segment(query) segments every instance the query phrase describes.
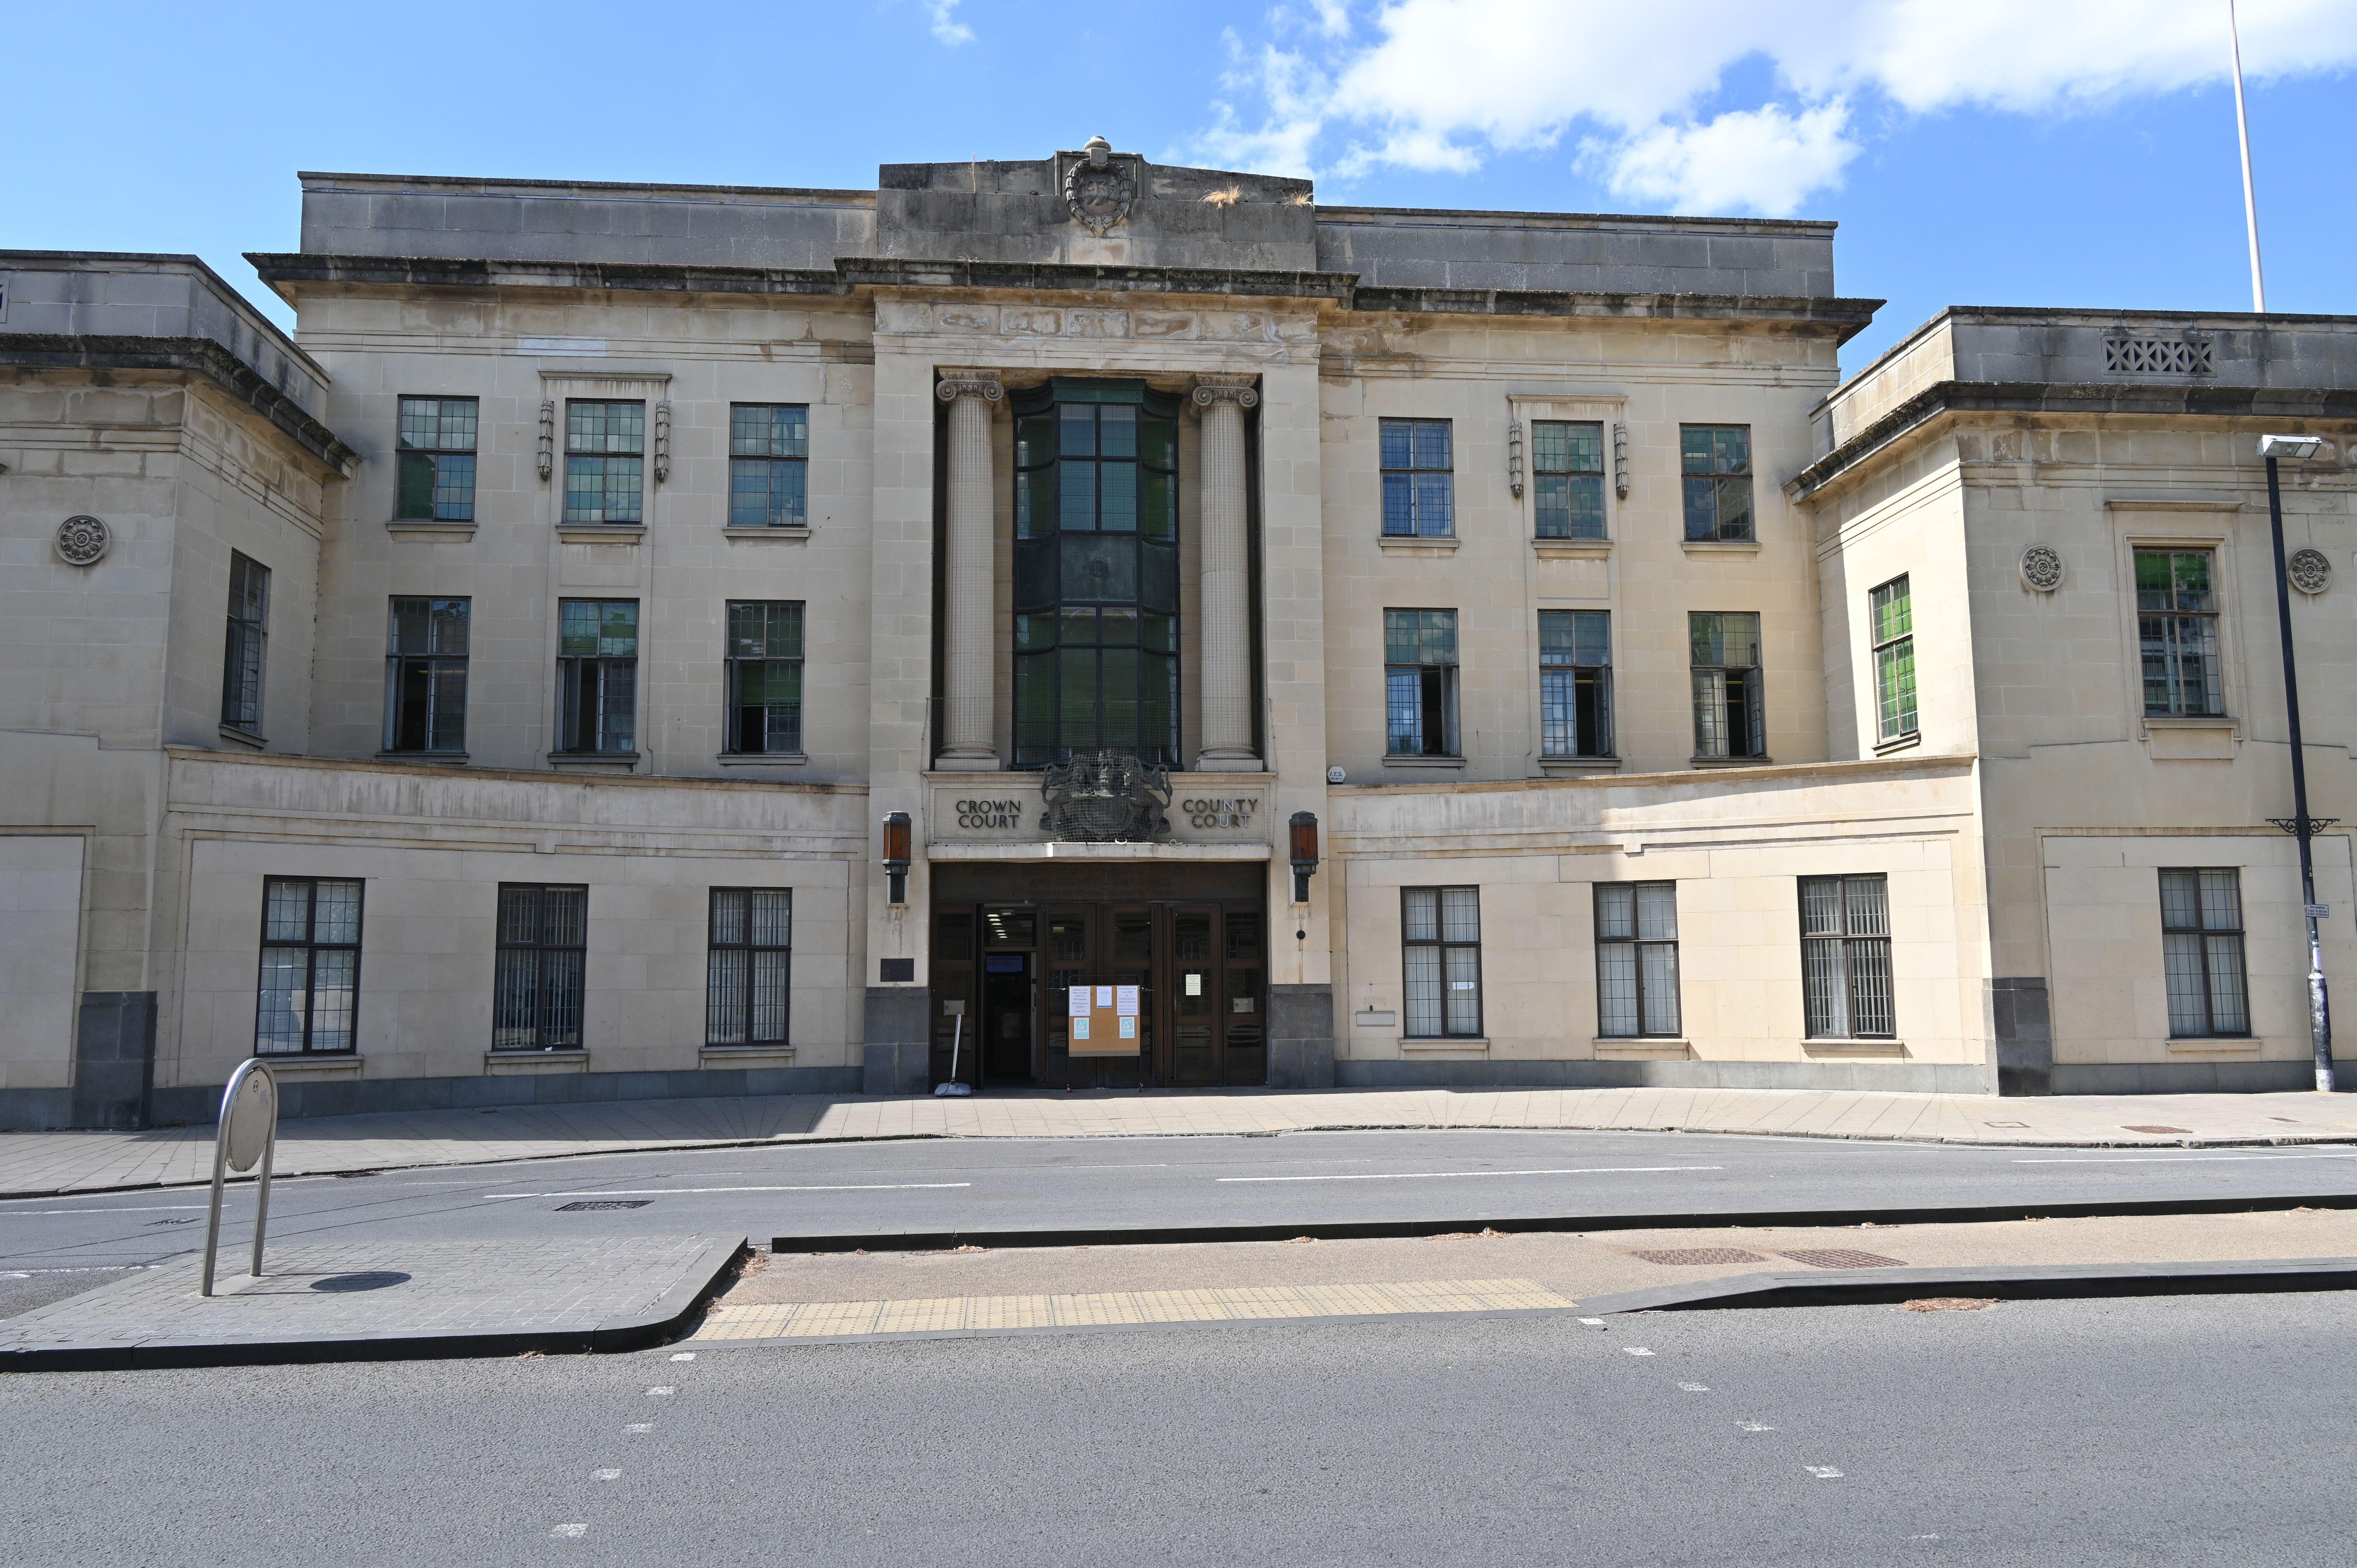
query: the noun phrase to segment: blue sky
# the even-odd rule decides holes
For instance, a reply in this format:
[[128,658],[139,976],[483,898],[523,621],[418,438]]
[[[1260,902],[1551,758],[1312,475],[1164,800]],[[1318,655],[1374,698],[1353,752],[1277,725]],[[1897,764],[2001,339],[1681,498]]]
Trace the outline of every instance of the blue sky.
[[[1326,201],[1528,209],[1785,213],[1837,219],[1840,290],[1891,302],[1844,356],[1853,368],[1947,303],[2247,310],[2250,301],[2222,0],[1651,0],[1641,8],[1577,0],[1322,0],[1152,6],[1016,0],[859,0],[708,11],[579,1],[408,13],[304,5],[141,6],[27,8],[9,27],[15,156],[0,166],[0,247],[194,252],[285,322],[241,255],[296,246],[299,169],[872,188],[878,162],[1036,157],[1098,134],[1158,160],[1310,175]],[[2356,313],[2357,206],[2345,196],[2345,153],[2357,128],[2357,0],[2244,0],[2241,12],[2271,307]]]

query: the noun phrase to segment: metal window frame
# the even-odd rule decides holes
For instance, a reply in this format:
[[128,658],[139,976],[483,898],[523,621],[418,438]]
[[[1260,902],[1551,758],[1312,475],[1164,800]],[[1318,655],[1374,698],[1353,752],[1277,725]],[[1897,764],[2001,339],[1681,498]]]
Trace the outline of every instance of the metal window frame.
[[[588,927],[587,884],[497,883],[494,913],[494,962],[492,1050],[523,1054],[561,1049],[587,1049],[586,978]],[[531,892],[544,895],[552,891],[578,892],[582,897],[581,940],[580,945],[549,943],[544,907],[530,942],[511,942],[505,938],[504,908],[510,892]],[[535,969],[535,1015],[532,1026],[536,1043],[521,1046],[499,1045],[499,958],[506,952],[530,953]],[[579,1020],[580,1038],[573,1047],[548,1044],[550,1016],[547,954],[577,951],[583,959],[575,971],[580,989],[575,1011]]]
[[[1681,424],[1679,427],[1679,471],[1682,517],[1685,540],[1692,542],[1758,542],[1759,537],[1757,468],[1753,427],[1747,424]],[[1748,489],[1749,532],[1731,537],[1725,532],[1724,509],[1720,501],[1724,481],[1740,477]],[[1708,474],[1689,474],[1684,467],[1684,435],[1690,430],[1706,430],[1714,433],[1713,467]],[[1714,480],[1708,532],[1695,532],[1695,516],[1686,495],[1685,479],[1705,477]],[[1746,455],[1740,474],[1717,468],[1716,432],[1743,431]]]
[[[589,604],[600,607],[598,624],[603,628],[603,607],[628,604],[633,610],[633,638],[642,650],[644,638],[640,599],[565,597],[559,599],[557,623],[558,650],[556,667],[556,727],[553,752],[566,757],[625,757],[640,755],[644,716],[639,708],[636,678],[642,652],[630,655],[569,654],[563,653],[563,618],[565,605]],[[595,677],[604,682],[604,668],[628,666],[632,695],[632,745],[627,749],[607,750],[594,744],[588,747],[564,745],[570,722],[566,700],[568,670],[582,667],[575,681]],[[601,722],[594,738],[601,739],[605,729]]]
[[[565,400],[564,462],[560,473],[565,482],[557,499],[560,523],[577,527],[642,527],[645,521],[648,492],[645,466],[648,400],[619,398],[569,398]],[[588,407],[637,407],[640,412],[639,444],[634,451],[616,451],[607,448],[594,452],[574,451],[572,413],[576,408]],[[613,509],[608,504],[609,470],[602,466],[617,459],[639,462],[639,502],[636,517],[617,520],[609,515]],[[570,501],[572,466],[576,459],[599,461],[599,516],[594,519],[575,516]]]
[[739,655],[734,652],[733,613],[742,606],[782,607],[791,605],[802,611],[802,641],[806,651],[808,634],[807,600],[724,600],[724,754],[735,756],[806,756],[807,737],[803,731],[803,703],[798,698],[794,708],[797,746],[791,750],[772,750],[766,746],[757,752],[741,749],[737,726],[743,667],[749,664],[792,663],[807,680],[806,652],[790,656],[766,653],[758,656]]
[[[731,403],[728,406],[730,426],[728,440],[728,488],[726,504],[728,527],[761,526],[799,527],[808,526],[808,485],[810,431],[808,403]],[[736,515],[736,478],[741,464],[759,464],[773,471],[791,465],[803,474],[803,516],[791,521],[773,521],[765,517],[758,522],[742,521]],[[774,454],[739,454],[735,450],[737,416],[740,411],[760,410],[772,412],[782,409],[799,409],[803,414],[803,452],[798,456]]]
[[[1704,750],[1702,734],[1695,734],[1695,757],[1713,759],[1755,758],[1768,757],[1764,686],[1765,639],[1760,612],[1726,611],[1689,611],[1687,641],[1691,688],[1693,676],[1713,671],[1727,674],[1747,673],[1745,710],[1749,726],[1753,731],[1751,750],[1736,752],[1730,743],[1727,749],[1713,752]],[[1694,618],[1706,615],[1715,617],[1747,616],[1754,622],[1754,643],[1757,661],[1749,665],[1728,664],[1699,664],[1692,661]]]
[[[1606,471],[1605,422],[1598,420],[1535,419],[1532,423],[1532,472],[1534,482],[1540,477],[1596,479],[1601,532],[1594,534],[1581,534],[1572,531],[1567,518],[1565,532],[1549,532],[1540,514],[1536,484],[1533,486],[1532,516],[1534,539],[1589,542],[1611,538],[1610,508],[1604,499],[1603,480]],[[1590,428],[1598,432],[1598,460],[1594,469],[1551,466],[1542,460],[1543,445],[1539,438],[1540,431],[1555,426]]]
[[[279,1058],[296,1056],[357,1056],[359,1049],[359,1002],[361,991],[362,938],[365,929],[366,878],[265,875],[256,976],[257,1010],[254,1029],[254,1055]],[[306,954],[306,982],[303,1012],[303,1043],[298,1052],[262,1051],[260,1002],[271,950],[300,948]],[[323,950],[352,952],[352,1044],[344,1047],[322,1050],[314,1048],[316,987],[311,983],[317,972],[316,953]],[[350,882],[357,889],[354,939],[349,942],[321,942],[317,938],[317,899],[319,882]],[[293,883],[306,886],[306,936],[301,941],[269,938],[268,930],[271,887]]]
[[[1889,741],[1920,734],[1920,693],[1914,685],[1913,645],[1910,575],[1903,573],[1868,590],[1868,637],[1874,666],[1878,741]],[[1887,710],[1890,705],[1884,691],[1884,662],[1886,652],[1895,657],[1903,647],[1909,655],[1910,717],[1915,721],[1901,728],[1892,728]],[[1887,639],[1881,638],[1878,596],[1895,588],[1895,598],[1905,600],[1909,630]]]
[[[258,736],[262,730],[266,700],[267,627],[271,587],[271,569],[240,551],[231,551],[230,591],[226,622],[221,725],[226,727]],[[252,718],[242,717],[245,704],[244,678],[250,664],[252,679]],[[249,599],[255,601],[252,617],[242,614]],[[258,594],[250,590],[258,580]],[[249,591],[241,593],[242,582]]]
[[[2249,974],[2247,961],[2247,912],[2240,883],[2240,866],[2165,866],[2157,868],[2156,890],[2159,897],[2162,935],[2194,935],[2201,940],[2204,1031],[2196,1035],[2179,1035],[2172,1026],[2170,1038],[2244,1039],[2252,1037]],[[2208,959],[2209,942],[2215,938],[2231,938],[2235,945],[2239,967],[2244,977],[2243,1012],[2245,1025],[2241,1030],[2222,1030],[2217,1027],[2217,1007]],[[2206,910],[2200,896],[2199,878],[2203,872],[2228,871],[2234,876],[2237,913],[2244,923],[2230,928],[2208,927]],[[2172,874],[2193,875],[2196,879],[2195,913],[2199,924],[2193,927],[2169,926],[2164,878]],[[2164,954],[2164,991],[2167,983],[2166,959]]]
[[[1477,923],[1480,919],[1480,885],[1405,885],[1400,889],[1403,1039],[1480,1039],[1486,1036],[1486,983],[1480,937],[1469,942],[1448,940],[1445,936],[1445,894],[1454,891],[1467,891],[1474,894]],[[1429,947],[1440,950],[1440,976],[1443,988],[1440,1002],[1440,1035],[1408,1034],[1405,1022],[1408,976],[1406,959],[1410,948]],[[1472,950],[1475,984],[1476,1027],[1469,1033],[1448,1029],[1448,951],[1453,949]],[[1431,893],[1435,899],[1435,938],[1412,940],[1407,934],[1407,898],[1415,893]]]
[[[425,756],[465,755],[468,701],[462,697],[457,716],[458,742],[456,746],[436,747],[430,744],[436,713],[431,673],[435,666],[457,666],[463,675],[470,675],[471,646],[471,596],[425,595],[388,595],[388,644],[385,707],[381,749],[388,754]],[[413,598],[431,605],[439,603],[462,605],[468,629],[468,653],[455,655],[442,652],[404,653],[398,648],[397,604]],[[407,747],[400,744],[400,695],[406,670],[421,664],[429,670],[428,709],[425,723],[425,745]]]
[[[1886,1031],[1862,1031],[1857,1027],[1859,998],[1857,969],[1846,961],[1846,943],[1879,941],[1888,955],[1892,951],[1894,939],[1889,929],[1880,934],[1853,932],[1848,883],[1873,879],[1884,885],[1885,927],[1891,925],[1888,873],[1860,873],[1796,876],[1795,913],[1801,945],[1803,974],[1803,1033],[1804,1039],[1897,1039],[1897,979],[1894,964],[1886,957],[1885,969],[1891,976],[1890,1028]],[[1807,1016],[1806,961],[1810,942],[1831,942],[1845,945],[1844,1003],[1847,1026],[1846,1033],[1835,1034],[1815,1029]],[[1807,928],[1807,894],[1811,884],[1835,883],[1840,896],[1841,929],[1839,934],[1813,934]]]
[[[1461,650],[1458,645],[1458,609],[1432,607],[1384,607],[1385,753],[1386,757],[1461,757],[1460,686]],[[1447,615],[1453,618],[1449,628],[1451,658],[1444,661],[1420,660],[1415,663],[1395,663],[1389,659],[1391,618],[1395,615]],[[1419,680],[1418,725],[1421,750],[1404,752],[1392,750],[1393,732],[1390,721],[1390,682],[1394,673],[1417,671]],[[1442,733],[1437,739],[1423,732],[1421,671],[1437,671],[1440,678]]]
[[[2162,542],[2130,543],[2128,591],[2136,621],[2136,679],[2145,717],[2226,718],[2225,654],[2220,550],[2212,542],[2177,544]],[[2179,684],[2172,680],[2172,705],[2158,708],[2152,705],[2143,667],[2146,618],[2160,618],[2170,622],[2166,637],[2169,664],[2173,671],[2179,663],[2178,622],[2190,619],[2207,622],[2209,649],[2203,665],[2205,701],[2210,688],[2216,693],[2215,704],[2197,710],[2182,705]],[[2201,555],[2209,560],[2211,610],[2188,610],[2173,607],[2164,610],[2145,610],[2136,569],[2143,556]],[[2172,564],[2170,593],[2173,602],[2177,592]]]
[[[1540,706],[1540,754],[1544,758],[1606,759],[1615,755],[1611,615],[1610,610],[1543,609],[1538,612],[1541,635],[1539,639]],[[1587,665],[1577,661],[1577,634],[1572,656],[1553,658],[1545,651],[1544,628],[1549,616],[1596,616],[1605,619],[1605,662]],[[1573,686],[1572,705],[1573,748],[1566,752],[1552,749],[1548,739],[1546,682],[1550,672],[1569,675]],[[1592,676],[1598,693],[1600,736],[1589,737],[1577,725],[1577,684],[1582,674]]]
[[[395,493],[393,513],[395,520],[475,521],[475,499],[478,470],[470,464],[480,453],[480,400],[477,396],[434,394],[397,394],[395,416],[394,474]],[[420,513],[404,510],[400,469],[404,459],[425,456],[432,465],[435,479],[425,510]],[[439,403],[464,403],[476,405],[473,440],[464,447],[439,445]],[[404,412],[413,403],[436,403],[436,445],[429,447],[411,446],[402,434]],[[444,475],[442,457],[462,456],[470,459],[463,507],[446,515],[439,499]]]
[[[792,986],[793,888],[788,887],[728,886],[710,888],[707,908],[707,971],[705,1044],[708,1048],[724,1049],[773,1048],[791,1045],[791,1007]],[[710,955],[721,951],[740,951],[747,954],[740,999],[746,1020],[746,1038],[742,1041],[718,1041],[712,1038],[715,977]],[[753,953],[776,952],[784,954],[784,1005],[780,1010],[783,1031],[775,1040],[754,1037],[755,1002]],[[788,909],[787,940],[783,944],[763,944],[751,941],[752,925],[749,898],[755,893],[783,893]],[[746,941],[723,943],[716,935],[721,897],[731,894],[746,896],[749,901],[745,918]]]
[[[1412,416],[1379,416],[1377,431],[1379,537],[1394,540],[1458,538],[1453,476],[1456,447],[1452,418],[1433,419]],[[1446,531],[1429,533],[1424,530],[1418,489],[1413,481],[1413,476],[1436,473],[1449,475],[1449,514]],[[1388,517],[1381,514],[1383,480],[1393,475],[1409,476],[1409,532],[1398,534],[1388,531]],[[1448,428],[1449,462],[1437,467],[1417,463],[1415,426],[1437,425]],[[1383,433],[1385,426],[1409,425],[1409,464],[1403,467],[1385,463],[1383,453]]]
[[[1592,884],[1591,914],[1598,991],[1598,1037],[1618,1039],[1674,1039],[1683,1037],[1683,987],[1682,936],[1666,939],[1646,939],[1636,934],[1639,918],[1636,901],[1640,890],[1649,887],[1668,887],[1675,908],[1677,880],[1657,878],[1636,882]],[[1634,962],[1631,970],[1636,984],[1638,1028],[1634,1033],[1616,1034],[1604,1027],[1601,1003],[1604,950],[1608,945],[1631,947]],[[1642,950],[1647,947],[1667,947],[1677,956],[1678,994],[1674,996],[1677,1015],[1677,1026],[1667,1031],[1651,1030],[1643,1026],[1647,1012]],[[1607,887],[1629,887],[1631,891],[1631,935],[1624,938],[1604,936],[1601,905]]]

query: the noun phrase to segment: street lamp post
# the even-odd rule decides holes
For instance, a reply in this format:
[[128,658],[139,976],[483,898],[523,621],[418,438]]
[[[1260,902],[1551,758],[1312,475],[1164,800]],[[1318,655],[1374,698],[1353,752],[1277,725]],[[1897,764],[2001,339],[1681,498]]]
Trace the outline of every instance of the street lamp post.
[[2294,818],[2273,821],[2297,836],[2309,956],[2309,1006],[2316,1090],[2328,1093],[2335,1089],[2327,983],[2321,966],[2319,922],[2323,911],[2316,901],[2312,860],[2312,837],[2319,822],[2309,813],[2303,741],[2290,607],[2290,588],[2284,536],[2278,470],[2279,458],[2303,459],[2314,456],[2321,445],[2319,437],[2262,435],[2259,449],[2266,464],[2294,797]]

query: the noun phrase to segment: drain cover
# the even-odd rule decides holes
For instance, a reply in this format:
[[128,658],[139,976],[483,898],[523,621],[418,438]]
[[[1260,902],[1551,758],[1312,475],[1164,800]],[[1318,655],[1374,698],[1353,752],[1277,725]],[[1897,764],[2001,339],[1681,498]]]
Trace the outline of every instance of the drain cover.
[[1901,1261],[1865,1251],[1846,1249],[1802,1249],[1781,1251],[1780,1255],[1812,1267],[1833,1270],[1868,1269],[1906,1266]]
[[599,1211],[633,1209],[649,1206],[651,1200],[623,1199],[619,1200],[579,1200],[559,1206],[555,1212]]
[[2190,1133],[2192,1130],[2179,1127],[2161,1125],[2126,1125],[2124,1130],[2150,1134],[2174,1134]]
[[1765,1258],[1754,1252],[1734,1248],[1691,1248],[1661,1250],[1631,1250],[1631,1255],[1652,1263],[1674,1266],[1696,1266],[1765,1262]]

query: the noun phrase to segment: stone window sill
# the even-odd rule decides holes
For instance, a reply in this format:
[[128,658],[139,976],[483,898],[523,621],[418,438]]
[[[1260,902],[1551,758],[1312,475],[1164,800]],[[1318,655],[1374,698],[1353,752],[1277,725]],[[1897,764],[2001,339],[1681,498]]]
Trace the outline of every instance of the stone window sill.
[[1382,766],[1388,768],[1463,769],[1467,765],[1467,759],[1461,757],[1439,757],[1434,756],[1414,757],[1386,755],[1383,759]]
[[1469,1051],[1487,1052],[1491,1042],[1486,1038],[1457,1038],[1402,1037],[1397,1044],[1404,1052]]
[[2242,1053],[2261,1051],[2265,1044],[2264,1038],[2255,1036],[2171,1036],[2166,1044],[2171,1053],[2201,1052],[2228,1052]]
[[1613,542],[1608,539],[1596,540],[1556,539],[1534,539],[1533,546],[1535,556],[1542,559],[1608,559],[1612,553]]
[[733,754],[721,754],[716,757],[716,765],[722,767],[801,767],[806,765],[808,758],[806,753]]
[[382,749],[374,755],[374,760],[388,762],[463,765],[469,761],[469,754],[462,752],[390,751]]
[[637,545],[647,532],[644,524],[560,524],[556,531],[561,541],[569,543],[586,543]]
[[2235,729],[2240,722],[2233,715],[2188,715],[2144,714],[2141,721],[2147,730],[2187,730]]
[[1539,767],[1547,774],[1572,774],[1618,770],[1623,766],[1623,759],[1616,756],[1596,756],[1592,757],[1542,757]]
[[1591,1045],[1598,1050],[1641,1050],[1663,1049],[1683,1052],[1690,1048],[1691,1041],[1682,1036],[1598,1036],[1592,1039]]
[[1759,553],[1762,546],[1758,540],[1701,540],[1689,539],[1682,541],[1684,549],[1690,553],[1719,553],[1750,554]]
[[1443,556],[1454,553],[1458,549],[1460,541],[1455,537],[1427,536],[1378,536],[1379,546],[1383,553],[1425,556]]
[[523,1074],[551,1069],[586,1071],[589,1053],[584,1048],[568,1050],[494,1049],[486,1051],[484,1057],[486,1073],[492,1076]]
[[705,1067],[741,1067],[779,1064],[791,1061],[796,1048],[791,1045],[707,1046],[701,1047],[699,1063]]
[[812,531],[808,526],[726,526],[723,528],[724,536],[731,540],[765,541],[782,542],[801,542],[810,540]]
[[1690,759],[1691,766],[1696,768],[1709,769],[1771,766],[1773,757],[1763,755],[1739,757],[1695,757]]
[[345,1053],[309,1053],[299,1055],[263,1055],[259,1058],[274,1075],[323,1076],[349,1075],[360,1076],[365,1059],[357,1052]]
[[1894,1038],[1806,1038],[1802,1043],[1803,1050],[1815,1055],[1883,1056],[1903,1057],[1908,1054],[1904,1042]]
[[1878,743],[1873,748],[1874,755],[1880,756],[1919,746],[1921,743],[1921,732],[1910,732]]
[[221,737],[236,742],[244,746],[257,750],[265,749],[268,744],[264,736],[227,725],[218,726]]
[[609,767],[632,768],[642,757],[637,750],[624,753],[586,753],[554,752],[547,754],[547,760],[556,767]]
[[384,524],[388,532],[397,538],[418,538],[436,541],[461,542],[471,541],[477,531],[477,523],[471,521],[413,520],[391,520]]

